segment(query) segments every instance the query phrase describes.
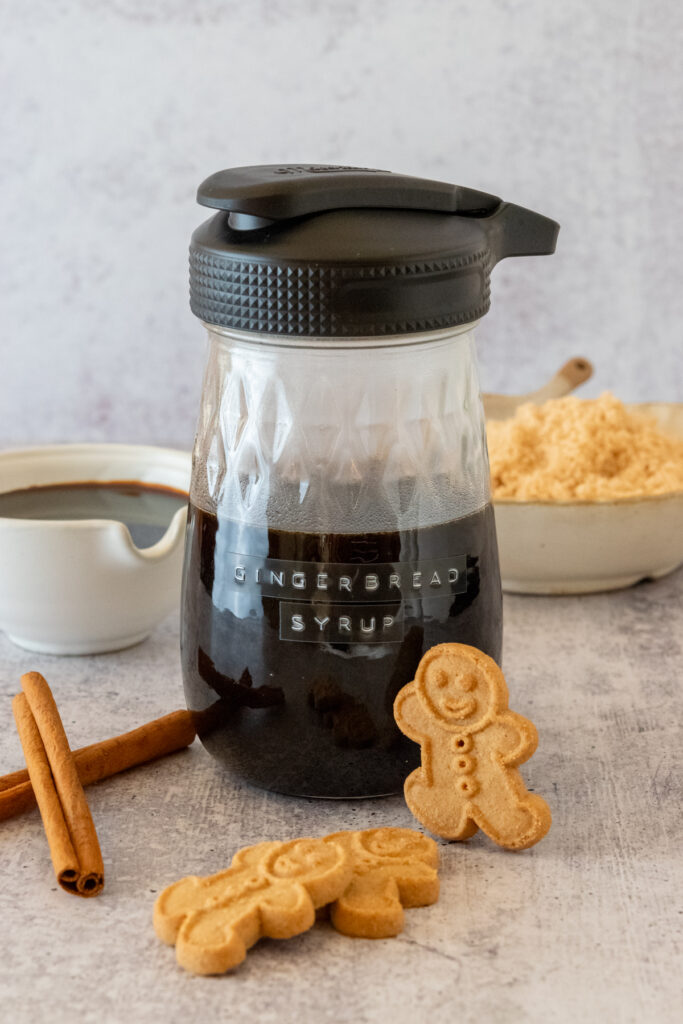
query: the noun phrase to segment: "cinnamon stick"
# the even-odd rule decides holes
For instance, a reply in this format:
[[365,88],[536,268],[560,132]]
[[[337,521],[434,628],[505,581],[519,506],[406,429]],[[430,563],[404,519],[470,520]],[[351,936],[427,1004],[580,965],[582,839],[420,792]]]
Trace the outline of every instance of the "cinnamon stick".
[[[84,787],[136,766],[180,750],[190,745],[195,737],[192,713],[188,711],[178,710],[118,736],[83,747],[73,752],[79,779]],[[0,821],[13,817],[35,806],[36,800],[27,770],[21,770],[0,777]]]
[[13,709],[30,779],[42,818],[58,883],[66,890],[85,897],[97,895],[104,883],[104,867],[94,824],[56,704],[46,681],[39,673],[31,672],[21,676],[22,693],[13,698]]

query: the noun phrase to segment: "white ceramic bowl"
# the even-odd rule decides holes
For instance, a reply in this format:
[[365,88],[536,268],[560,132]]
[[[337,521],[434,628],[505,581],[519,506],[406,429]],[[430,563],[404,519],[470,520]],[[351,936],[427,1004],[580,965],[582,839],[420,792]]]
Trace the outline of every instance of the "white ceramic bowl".
[[[644,578],[658,578],[676,569],[683,561],[683,491],[670,494],[610,501],[542,502],[515,501],[511,499],[495,500],[494,505],[504,590],[517,593],[558,594],[583,593],[627,587]],[[665,429],[683,438],[683,404],[649,403],[630,406],[633,410],[653,415]]]
[[[140,642],[179,602],[187,510],[177,510],[164,536],[153,547],[137,549],[125,524],[108,520],[58,521],[0,518],[0,626],[15,643],[30,650],[53,654],[84,654],[115,650]],[[190,483],[191,453],[156,447],[118,444],[80,444],[53,446],[0,452],[0,492],[42,485],[68,482],[129,480],[160,484],[187,491]]]

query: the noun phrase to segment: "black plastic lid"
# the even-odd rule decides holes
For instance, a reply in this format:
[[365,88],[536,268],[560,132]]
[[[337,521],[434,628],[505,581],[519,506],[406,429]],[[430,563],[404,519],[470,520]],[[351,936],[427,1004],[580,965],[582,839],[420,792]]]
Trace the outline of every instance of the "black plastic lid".
[[192,311],[204,321],[237,330],[284,335],[331,337],[394,335],[440,329],[477,320],[489,309],[490,273],[497,262],[508,256],[551,254],[554,250],[559,227],[554,221],[488,194],[449,184],[369,169],[308,165],[273,165],[225,170],[209,177],[198,189],[198,203],[220,211],[195,230],[190,245],[190,290]]

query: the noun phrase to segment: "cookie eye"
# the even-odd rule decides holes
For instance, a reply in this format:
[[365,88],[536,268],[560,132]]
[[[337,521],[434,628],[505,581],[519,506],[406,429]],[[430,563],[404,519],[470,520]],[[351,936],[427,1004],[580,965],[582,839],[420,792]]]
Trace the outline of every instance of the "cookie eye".
[[469,692],[477,688],[477,680],[476,676],[472,675],[467,675],[462,677],[459,681],[461,687],[464,691]]
[[447,686],[449,682],[449,678],[448,674],[445,670],[441,669],[437,669],[434,673],[434,682],[438,688],[443,688]]

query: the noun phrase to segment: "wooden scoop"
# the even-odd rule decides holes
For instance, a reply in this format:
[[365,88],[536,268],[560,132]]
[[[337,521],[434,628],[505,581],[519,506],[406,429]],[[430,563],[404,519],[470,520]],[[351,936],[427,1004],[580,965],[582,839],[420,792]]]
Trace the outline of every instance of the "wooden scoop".
[[513,416],[518,406],[529,401],[539,405],[549,399],[562,397],[570,393],[592,376],[593,366],[586,358],[576,357],[568,361],[544,386],[533,392],[521,395],[487,394],[482,395],[485,414],[487,419],[500,420]]

